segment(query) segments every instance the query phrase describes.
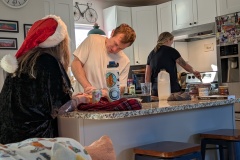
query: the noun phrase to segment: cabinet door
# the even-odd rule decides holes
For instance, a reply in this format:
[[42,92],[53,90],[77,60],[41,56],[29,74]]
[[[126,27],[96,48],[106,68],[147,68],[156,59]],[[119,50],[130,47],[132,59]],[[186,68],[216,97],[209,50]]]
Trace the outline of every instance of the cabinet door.
[[73,9],[73,3],[72,1],[58,0],[44,0],[45,14],[46,15],[53,14],[57,16],[61,17],[61,18],[65,23],[67,27],[69,36],[70,36],[71,41],[70,44],[71,51],[74,51],[76,47],[75,46],[75,35],[74,26]]
[[215,20],[216,15],[217,17],[217,11],[216,0],[195,0],[197,4],[196,3],[197,7],[197,21],[193,21],[198,23],[196,24],[198,25],[214,22]]
[[189,27],[193,25],[193,6],[193,0],[173,0],[172,3],[172,7],[173,25],[173,30],[176,30]]
[[240,11],[240,0],[218,0],[218,1],[220,4],[220,15],[223,15],[231,13],[238,12]]
[[54,2],[51,0],[44,0],[44,9],[45,13],[44,11],[45,15],[49,15],[54,13]]
[[74,51],[76,47],[75,40],[75,29],[74,22],[73,7],[73,3],[72,1],[60,0],[55,0],[55,14],[61,17],[62,20],[66,23],[68,30],[69,35],[71,39],[70,44],[71,42],[71,50]]
[[146,6],[142,7],[132,7],[132,24],[133,28],[135,31],[137,36],[135,41],[133,44],[134,50],[135,64],[146,64],[148,55],[155,46],[157,43],[158,32],[157,31],[157,21],[156,6]]
[[[132,27],[131,11],[131,9],[132,8],[128,7],[117,6],[117,13],[116,11],[117,17],[116,15],[117,19],[117,22],[116,20],[117,26],[118,26],[123,23],[125,23]],[[136,64],[134,62],[134,60],[133,45],[132,45],[128,47],[123,50],[126,55],[127,55],[130,60],[130,64],[132,65]]]
[[159,36],[162,32],[169,31],[167,32],[172,32],[172,3],[171,1],[169,2],[158,5],[157,6],[157,16],[158,22],[157,20],[158,24],[158,34]]
[[[104,29],[108,37],[110,37],[112,30],[114,29],[121,24],[124,23],[129,24],[127,25],[132,26],[131,17],[131,8],[129,7],[116,6],[112,6],[112,7],[107,8],[103,10],[103,13]],[[130,60],[130,64],[133,65],[134,65],[133,47],[133,45],[129,47],[123,50],[126,55],[127,55]]]

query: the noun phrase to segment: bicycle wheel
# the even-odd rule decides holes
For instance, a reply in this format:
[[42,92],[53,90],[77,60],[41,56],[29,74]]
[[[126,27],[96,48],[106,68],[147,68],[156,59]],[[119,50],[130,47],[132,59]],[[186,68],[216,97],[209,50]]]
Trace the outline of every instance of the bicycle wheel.
[[91,23],[95,23],[97,21],[98,17],[97,13],[94,9],[90,8],[86,10],[85,15],[87,21]]
[[80,12],[79,9],[74,6],[73,10],[74,14],[74,20],[77,21],[79,20],[81,15],[80,16]]

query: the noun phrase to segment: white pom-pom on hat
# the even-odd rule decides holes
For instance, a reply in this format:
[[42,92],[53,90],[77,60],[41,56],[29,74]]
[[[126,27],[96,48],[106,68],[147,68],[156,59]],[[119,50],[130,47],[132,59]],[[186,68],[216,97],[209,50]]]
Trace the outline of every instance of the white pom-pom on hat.
[[11,55],[5,55],[1,60],[0,64],[3,69],[7,72],[10,73],[14,73],[18,67],[18,63],[16,57]]

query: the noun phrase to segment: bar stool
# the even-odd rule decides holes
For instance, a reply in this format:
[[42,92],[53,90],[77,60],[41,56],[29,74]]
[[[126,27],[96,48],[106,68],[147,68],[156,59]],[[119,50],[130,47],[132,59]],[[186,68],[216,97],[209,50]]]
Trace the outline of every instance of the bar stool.
[[206,148],[206,145],[211,144],[219,146],[214,148],[213,149],[219,149],[219,152],[220,160],[223,160],[224,158],[224,149],[227,149],[228,159],[231,160],[235,160],[233,159],[240,160],[240,130],[234,129],[220,129],[218,130],[214,130],[202,133],[200,133],[201,143],[201,149],[202,159],[204,160],[205,158],[205,153],[207,149],[211,149],[213,148]]
[[135,160],[158,160],[161,158],[163,158],[167,160],[190,160],[195,158],[197,160],[201,160],[201,151],[200,153],[201,148],[199,144],[186,143],[182,142],[164,141],[160,142],[141,146],[134,148],[135,158]]

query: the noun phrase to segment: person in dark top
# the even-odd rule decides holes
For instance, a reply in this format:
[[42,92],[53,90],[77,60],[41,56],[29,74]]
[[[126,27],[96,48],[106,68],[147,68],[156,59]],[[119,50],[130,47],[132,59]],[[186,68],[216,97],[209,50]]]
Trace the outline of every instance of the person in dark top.
[[5,55],[1,61],[1,67],[9,73],[5,80],[0,95],[0,143],[4,144],[18,142],[30,138],[48,138],[57,137],[58,135],[57,119],[56,118],[59,108],[64,104],[71,99],[71,84],[66,72],[68,68],[70,59],[69,38],[66,26],[59,16],[49,15],[40,20],[36,21],[32,26],[25,39],[21,47],[18,51],[15,56]]
[[168,32],[164,32],[159,35],[156,47],[151,51],[148,57],[147,61],[145,77],[145,82],[152,82],[152,95],[154,96],[158,96],[158,87],[157,83],[158,73],[163,69],[164,69],[170,74],[171,93],[180,92],[181,90],[180,84],[178,83],[177,70],[176,63],[177,63],[187,71],[194,74],[196,77],[200,79],[201,77],[200,73],[197,71],[193,70],[193,68],[187,63],[185,61],[177,50],[171,47],[174,38],[172,34]]

